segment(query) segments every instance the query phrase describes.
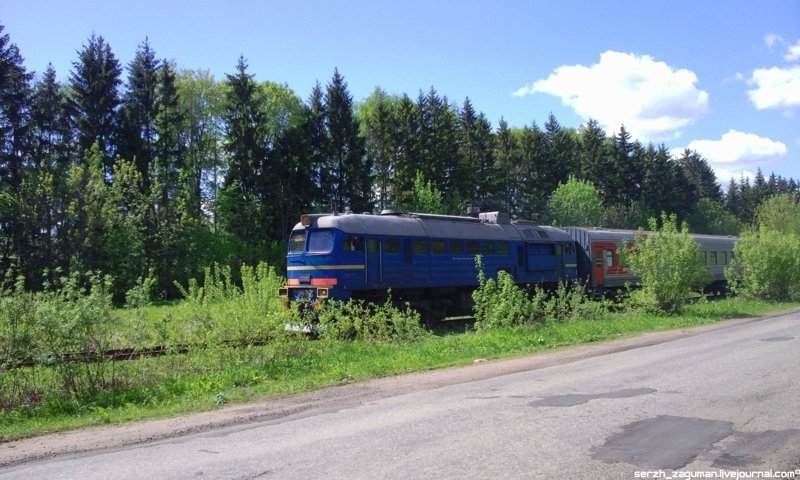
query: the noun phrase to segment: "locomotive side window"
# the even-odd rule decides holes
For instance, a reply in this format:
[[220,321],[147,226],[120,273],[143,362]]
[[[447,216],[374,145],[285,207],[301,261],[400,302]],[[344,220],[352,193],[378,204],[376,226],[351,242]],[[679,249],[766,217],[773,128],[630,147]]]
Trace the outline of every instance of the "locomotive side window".
[[428,254],[429,250],[429,244],[427,240],[415,240],[414,243],[414,253],[417,254]]
[[494,252],[494,243],[492,242],[484,242],[482,246],[482,254],[486,255],[493,254]]
[[459,254],[463,254],[464,250],[464,245],[463,241],[451,241],[450,244],[450,248],[451,254],[457,255]]
[[467,244],[467,253],[470,254],[479,254],[480,252],[480,247],[479,242],[475,241],[468,241]]
[[509,243],[507,242],[499,242],[498,245],[498,254],[504,255],[508,255],[510,250]]
[[391,238],[386,240],[385,245],[385,252],[388,254],[396,254],[400,253],[400,240],[395,238]]
[[358,251],[360,252],[364,250],[364,246],[363,237],[354,236],[352,237],[345,237],[343,244],[343,251]]
[[308,249],[309,253],[327,253],[332,252],[334,240],[333,232],[324,230],[320,231],[313,231],[309,234]]
[[299,253],[305,251],[306,235],[306,231],[301,231],[292,233],[290,240],[290,253]]
[[432,253],[435,254],[445,254],[446,252],[446,242],[443,240],[434,240],[432,243]]

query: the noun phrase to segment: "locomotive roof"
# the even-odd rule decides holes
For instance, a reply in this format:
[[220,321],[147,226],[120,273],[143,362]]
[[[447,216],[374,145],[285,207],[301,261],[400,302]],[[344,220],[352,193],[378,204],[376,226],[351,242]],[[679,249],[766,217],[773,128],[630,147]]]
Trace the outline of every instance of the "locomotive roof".
[[[361,235],[374,235],[489,240],[570,241],[570,236],[561,230],[547,226],[542,226],[527,222],[509,222],[507,215],[492,212],[482,214],[480,218],[425,214],[403,214],[381,215],[361,214],[311,215],[311,227],[320,228],[334,228],[346,233]],[[304,227],[301,222],[294,227],[295,231]]]

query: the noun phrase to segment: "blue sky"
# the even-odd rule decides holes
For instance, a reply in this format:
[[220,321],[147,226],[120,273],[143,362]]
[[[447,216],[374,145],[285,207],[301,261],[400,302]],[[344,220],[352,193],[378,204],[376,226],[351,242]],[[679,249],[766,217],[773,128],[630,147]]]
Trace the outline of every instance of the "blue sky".
[[179,68],[208,69],[219,80],[232,71],[240,54],[245,56],[256,79],[286,83],[305,99],[318,79],[324,85],[338,67],[357,102],[379,86],[390,93],[415,95],[432,86],[459,106],[468,96],[496,127],[502,116],[514,127],[545,122],[551,111],[564,126],[575,127],[594,117],[611,133],[624,124],[639,140],[666,144],[670,149],[694,148],[708,158],[724,185],[731,176],[762,170],[800,179],[800,2],[795,0],[733,1],[456,1],[206,1],[81,1],[1,0],[0,22],[20,49],[28,69],[41,73],[51,61],[62,79],[66,79],[79,50],[93,32],[104,37],[124,66],[130,62],[138,44],[148,37],[158,56],[175,60]]

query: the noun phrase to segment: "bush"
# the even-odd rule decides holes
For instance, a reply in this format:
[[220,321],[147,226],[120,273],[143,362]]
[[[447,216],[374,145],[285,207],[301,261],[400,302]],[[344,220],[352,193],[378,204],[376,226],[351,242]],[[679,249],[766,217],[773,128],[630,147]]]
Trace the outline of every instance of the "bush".
[[274,268],[262,262],[256,267],[241,265],[241,286],[237,285],[230,267],[215,265],[206,269],[202,286],[196,279],[191,279],[186,287],[176,284],[185,300],[174,313],[174,319],[180,321],[170,321],[173,342],[216,345],[244,344],[272,339],[284,335],[284,324],[293,322],[292,311],[283,308],[282,300],[277,295],[277,290],[285,284],[285,279],[276,273]]
[[[24,292],[24,279],[18,277],[12,286],[4,286],[0,292],[0,358],[4,363],[0,368],[7,370],[0,377],[0,408],[12,405],[32,405],[37,403],[45,391],[57,391],[66,398],[86,396],[115,387],[116,380],[110,359],[103,353],[115,346],[112,325],[113,321],[111,297],[112,279],[91,273],[85,276],[73,274],[52,285],[46,285],[43,293]],[[36,368],[20,367],[31,361],[50,367],[51,374],[39,376]]]
[[699,244],[688,236],[688,227],[684,222],[679,230],[675,214],[668,216],[662,213],[661,220],[662,226],[658,228],[656,220],[652,217],[649,222],[651,233],[638,232],[633,247],[622,252],[624,261],[641,277],[641,287],[630,295],[635,305],[639,305],[651,310],[672,313],[679,311],[689,300],[691,292],[705,286],[710,280],[702,259],[699,255]]
[[478,272],[479,286],[473,293],[475,320],[475,327],[479,332],[501,327],[510,327],[545,322],[564,322],[579,318],[587,319],[599,318],[607,311],[607,304],[603,302],[593,302],[588,299],[585,288],[577,282],[572,285],[560,282],[555,291],[549,292],[540,286],[533,286],[531,290],[518,286],[508,272],[499,271],[496,279],[486,279],[482,266],[481,256],[476,256],[476,265]]
[[391,297],[382,305],[378,305],[366,303],[360,300],[351,300],[346,302],[336,301],[326,301],[318,313],[319,329],[321,338],[342,340],[349,339],[355,339],[371,342],[395,342],[399,343],[416,341],[431,334],[421,325],[419,313],[407,306],[401,309],[392,304]]
[[800,300],[800,236],[762,227],[758,230],[744,233],[734,247],[734,261],[726,271],[726,276],[733,291],[746,297],[773,300]]

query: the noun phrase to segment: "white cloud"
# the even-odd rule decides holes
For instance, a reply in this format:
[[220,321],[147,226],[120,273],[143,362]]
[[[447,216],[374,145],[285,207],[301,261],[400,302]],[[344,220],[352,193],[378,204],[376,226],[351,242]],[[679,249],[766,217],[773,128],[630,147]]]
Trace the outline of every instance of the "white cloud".
[[764,36],[764,42],[768,48],[772,49],[778,44],[784,43],[782,37],[776,34],[771,33]]
[[784,57],[786,61],[792,62],[800,60],[800,39],[795,44],[788,47],[788,52]]
[[731,168],[740,167],[754,167],[761,164],[781,159],[787,155],[787,148],[784,143],[749,133],[742,132],[731,129],[718,140],[695,140],[689,143],[686,147],[673,150],[673,154],[680,154],[686,148],[696,151],[706,158],[711,164],[720,164],[727,165]]
[[747,92],[756,109],[783,108],[800,107],[800,65],[787,68],[774,67],[766,69],[756,69],[748,83],[757,87]]
[[709,164],[715,171],[718,182],[724,186],[733,177],[738,180],[742,176],[752,179],[755,175],[754,171],[760,166],[787,157],[787,148],[784,143],[750,133],[746,133],[734,130],[730,130],[718,140],[694,140],[685,147],[671,151],[674,156],[679,156],[685,148],[695,150],[708,160]]
[[639,55],[610,51],[601,54],[599,63],[589,66],[578,65],[558,67],[548,78],[539,80],[514,92],[515,96],[537,93],[546,93],[560,97],[564,104],[571,107],[584,118],[594,118],[607,130],[616,132],[622,124],[636,138],[643,140],[663,140],[680,137],[682,128],[693,122],[708,110],[708,93],[696,88],[697,76],[687,69],[676,69],[647,55]]

